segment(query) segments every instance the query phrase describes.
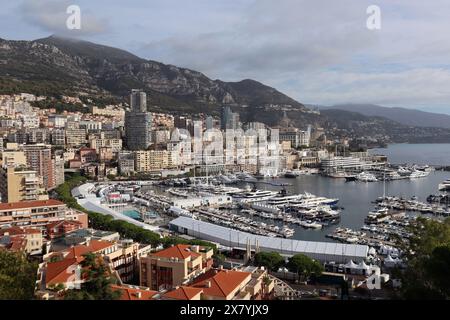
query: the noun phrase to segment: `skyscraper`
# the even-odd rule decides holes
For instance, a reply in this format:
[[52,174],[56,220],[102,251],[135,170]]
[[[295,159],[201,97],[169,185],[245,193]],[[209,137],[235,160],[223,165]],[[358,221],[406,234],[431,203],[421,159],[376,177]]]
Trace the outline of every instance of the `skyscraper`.
[[131,110],[126,112],[125,117],[125,129],[126,143],[129,150],[144,150],[148,148],[151,143],[151,129],[152,117],[150,112],[147,112],[146,93],[141,90],[133,89],[130,96],[130,104]]
[[55,170],[54,163],[52,160],[52,154],[50,146],[42,144],[38,144],[34,145],[25,145],[22,147],[26,158],[27,166],[31,169],[37,172],[40,177],[42,177],[44,186],[46,190],[50,190],[56,187],[55,182]]
[[235,130],[239,128],[239,114],[237,113],[233,113],[230,107],[226,106],[222,108],[221,117],[221,129],[224,130],[230,129]]

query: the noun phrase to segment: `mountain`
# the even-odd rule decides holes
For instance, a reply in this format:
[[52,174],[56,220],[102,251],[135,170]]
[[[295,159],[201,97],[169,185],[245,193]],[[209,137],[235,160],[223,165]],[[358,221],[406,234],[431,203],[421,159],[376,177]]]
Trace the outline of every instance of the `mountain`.
[[226,82],[210,79],[200,72],[141,58],[122,50],[85,41],[53,36],[33,41],[14,41],[0,40],[0,88],[1,92],[14,91],[25,91],[38,94],[55,95],[66,94],[103,96],[108,95],[126,98],[132,88],[143,88],[147,93],[150,105],[157,111],[196,113],[217,113],[220,106],[226,104],[236,108],[250,107],[276,109],[284,108],[302,112],[307,110],[302,104],[272,88],[250,79],[237,82]]
[[329,107],[318,107],[321,109],[336,109],[360,113],[369,116],[380,116],[408,126],[427,127],[433,127],[450,128],[450,115],[427,112],[418,110],[395,107],[385,107],[377,105],[367,104],[342,104]]

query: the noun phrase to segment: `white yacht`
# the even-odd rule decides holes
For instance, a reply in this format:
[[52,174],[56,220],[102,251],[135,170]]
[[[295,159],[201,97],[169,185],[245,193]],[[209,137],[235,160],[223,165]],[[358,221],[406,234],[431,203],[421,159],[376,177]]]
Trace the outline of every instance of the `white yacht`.
[[411,179],[413,179],[426,177],[431,173],[428,171],[422,171],[416,170],[412,172],[409,177]]
[[365,172],[362,172],[357,175],[357,179],[358,181],[367,182],[375,182],[379,180],[373,174]]
[[438,189],[439,187],[439,191],[450,191],[450,179],[449,179],[439,184]]
[[329,198],[318,196],[316,196],[310,193],[306,192],[302,195],[302,203],[307,205],[311,205],[315,206],[324,205],[334,206],[338,203],[339,199],[333,198]]
[[233,198],[235,201],[243,203],[247,203],[263,201],[267,200],[277,195],[277,192],[268,190],[256,190],[248,192],[247,192],[235,195]]

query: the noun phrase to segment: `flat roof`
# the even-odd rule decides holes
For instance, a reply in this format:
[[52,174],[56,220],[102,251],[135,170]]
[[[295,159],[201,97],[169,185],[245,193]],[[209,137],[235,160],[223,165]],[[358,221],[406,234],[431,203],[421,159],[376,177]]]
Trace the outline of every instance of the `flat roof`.
[[289,256],[300,253],[307,255],[316,260],[325,261],[346,262],[350,260],[356,261],[360,261],[366,258],[368,254],[369,247],[365,245],[334,243],[336,242],[329,242],[307,241],[272,237],[256,235],[202,221],[197,220],[186,217],[178,217],[170,222],[169,224],[176,227],[179,232],[201,239],[217,242],[224,246],[233,247],[245,247],[249,241],[253,249],[258,244],[261,251],[272,251]]
[[0,211],[3,210],[23,209],[28,208],[42,207],[53,206],[57,206],[64,205],[64,203],[60,201],[52,199],[48,199],[50,200],[44,200],[26,201],[16,202],[4,203],[0,203]]

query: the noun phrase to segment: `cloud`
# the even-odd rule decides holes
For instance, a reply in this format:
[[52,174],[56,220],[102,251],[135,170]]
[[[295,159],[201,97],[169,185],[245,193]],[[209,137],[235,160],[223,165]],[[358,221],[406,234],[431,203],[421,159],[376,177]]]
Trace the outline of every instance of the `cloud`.
[[237,15],[236,24],[212,25],[205,32],[178,34],[152,41],[142,46],[138,53],[150,58],[199,70],[214,78],[235,81],[245,78],[253,78],[273,86],[301,101],[320,103],[360,102],[383,103],[389,105],[417,106],[426,107],[446,104],[450,101],[446,84],[450,83],[448,77],[450,44],[446,30],[450,30],[450,21],[447,14],[450,10],[450,2],[443,0],[436,0],[431,4],[416,0],[382,0],[377,2],[381,9],[382,29],[378,31],[369,31],[366,27],[366,9],[373,1],[359,0],[328,1],[286,0],[275,1],[267,0],[257,0],[243,6]]
[[302,93],[296,92],[294,88],[287,91],[293,95],[302,95],[306,101],[313,101],[318,104],[329,105],[343,103],[371,103],[392,106],[398,106],[418,108],[424,109],[448,106],[448,101],[450,101],[450,70],[446,69],[432,68],[417,68],[417,69],[395,72],[363,73],[337,72],[333,71],[325,72],[321,72],[309,75],[309,81],[302,86]]
[[19,7],[19,11],[23,19],[30,24],[41,29],[46,32],[66,36],[76,37],[83,36],[89,36],[104,33],[108,28],[108,24],[106,20],[100,19],[89,11],[86,7],[80,5],[81,13],[81,30],[71,30],[67,28],[66,23],[67,19],[69,16],[66,11],[69,6],[75,4],[67,0],[24,0]]
[[349,4],[354,1],[343,0],[340,5],[330,6],[330,2],[322,0],[312,2],[308,1],[288,0],[274,2],[270,0],[258,0],[247,6],[240,16],[239,22],[231,26],[225,26],[220,30],[191,35],[182,34],[151,42],[141,48],[140,53],[147,56],[152,56],[167,62],[199,69],[215,77],[238,79],[251,76],[261,78],[270,77],[270,74],[290,74],[301,71],[325,67],[346,61],[350,52],[357,52],[376,40],[376,37],[365,28],[365,6]]

